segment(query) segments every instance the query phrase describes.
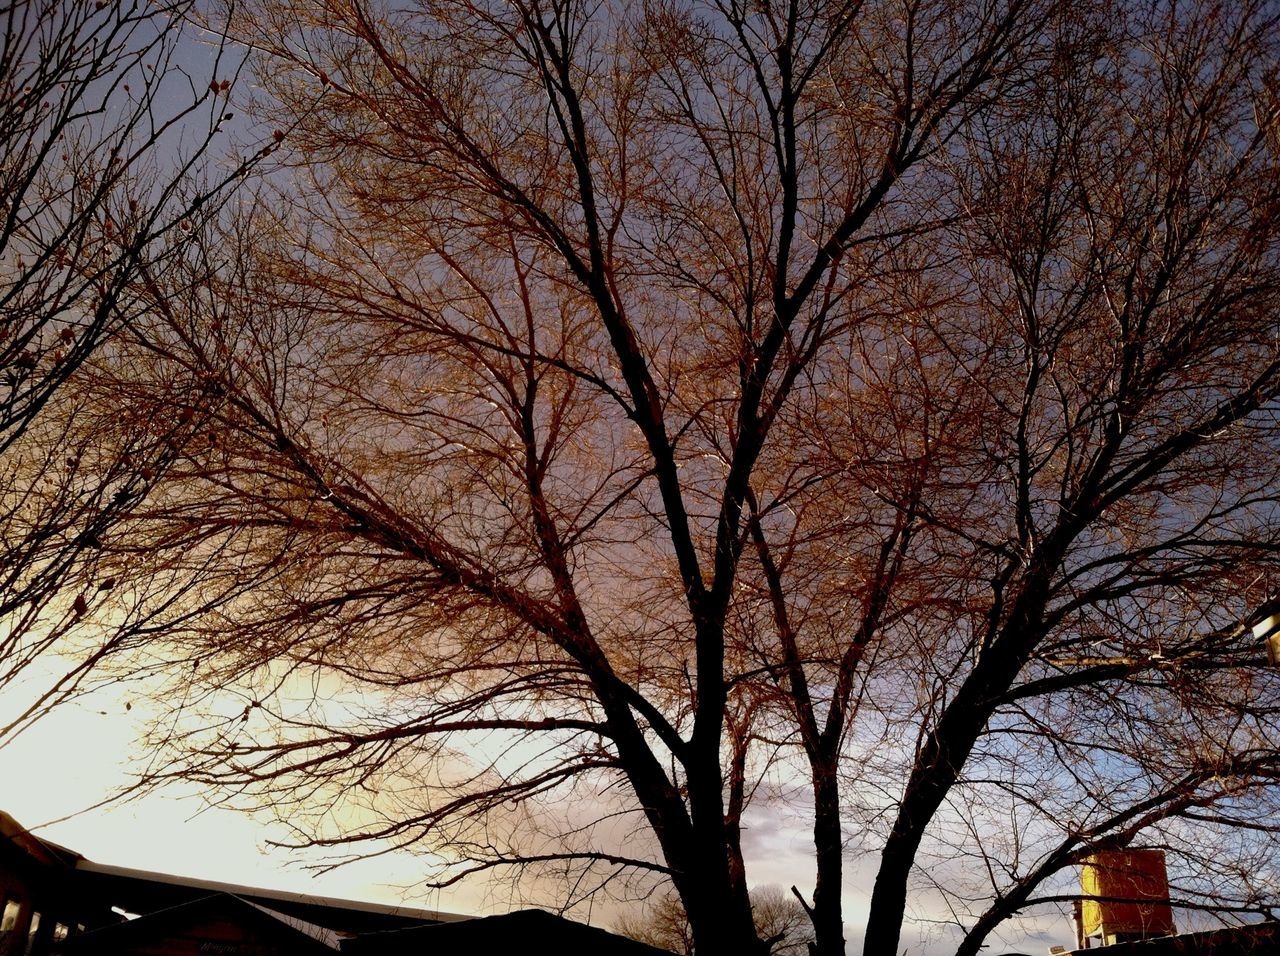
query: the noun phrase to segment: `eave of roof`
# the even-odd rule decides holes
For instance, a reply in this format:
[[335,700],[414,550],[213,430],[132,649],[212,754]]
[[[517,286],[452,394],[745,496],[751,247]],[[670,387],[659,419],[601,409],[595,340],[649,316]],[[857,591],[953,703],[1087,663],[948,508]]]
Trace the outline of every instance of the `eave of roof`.
[[538,909],[529,909],[442,924],[362,934],[343,943],[343,952],[378,954],[440,953],[449,952],[524,952],[529,954],[560,953],[606,953],[612,956],[672,956],[668,952],[595,926],[584,924]]
[[74,866],[84,859],[79,853],[36,835],[26,828],[5,812],[0,811],[0,837],[7,839],[43,863],[54,865]]
[[272,909],[249,900],[236,897],[242,902],[285,925],[322,943],[332,949],[337,950],[341,948],[342,936],[330,929]]
[[243,897],[299,903],[391,916],[419,919],[425,922],[452,922],[470,919],[468,916],[408,906],[375,903],[236,884],[98,863],[78,857],[74,865],[77,870],[108,876],[180,886]]
[[84,935],[72,937],[64,946],[70,951],[91,953],[121,945],[124,941],[153,939],[164,936],[168,928],[198,921],[203,915],[227,913],[237,909],[243,914],[237,920],[256,919],[263,925],[274,925],[305,937],[330,950],[341,950],[341,937],[330,930],[284,914],[231,894],[214,894],[126,921],[98,929]]

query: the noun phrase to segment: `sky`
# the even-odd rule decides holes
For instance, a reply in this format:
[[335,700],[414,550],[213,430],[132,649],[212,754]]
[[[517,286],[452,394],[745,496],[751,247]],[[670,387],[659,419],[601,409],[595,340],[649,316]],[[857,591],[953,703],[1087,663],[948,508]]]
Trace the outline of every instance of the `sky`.
[[479,891],[466,887],[448,894],[428,893],[414,886],[421,864],[405,853],[353,864],[325,874],[309,873],[303,866],[319,861],[321,854],[271,848],[266,841],[279,834],[266,819],[208,806],[192,792],[169,791],[114,805],[93,807],[129,782],[141,721],[106,694],[57,709],[0,750],[0,808],[43,837],[66,846],[96,862],[310,894],[415,906],[451,912],[475,912],[493,904]]
[[[494,885],[462,884],[441,892],[421,888],[423,861],[409,851],[397,851],[321,873],[307,870],[324,859],[324,851],[273,849],[267,841],[284,836],[267,817],[208,806],[195,791],[170,790],[111,805],[94,806],[126,784],[144,756],[137,745],[147,707],[125,708],[117,692],[109,691],[56,709],[0,749],[0,808],[42,837],[71,848],[95,862],[177,875],[324,896],[419,907],[460,914],[499,913],[529,905]],[[771,808],[748,818],[744,842],[752,885],[798,886],[808,893],[812,879],[806,820],[796,809]],[[1043,952],[1051,945],[1071,942],[1071,926],[1051,915],[992,940],[988,953]],[[848,952],[858,953],[861,923],[874,874],[875,856],[848,861],[846,904]],[[912,955],[933,956],[952,951],[948,929],[927,918],[945,919],[945,912],[930,913],[930,900],[915,899],[912,912],[927,919],[904,929],[903,945]],[[570,916],[609,927],[619,910],[607,902],[589,912],[578,908]],[[11,687],[0,695],[0,718],[21,697],[23,687]]]

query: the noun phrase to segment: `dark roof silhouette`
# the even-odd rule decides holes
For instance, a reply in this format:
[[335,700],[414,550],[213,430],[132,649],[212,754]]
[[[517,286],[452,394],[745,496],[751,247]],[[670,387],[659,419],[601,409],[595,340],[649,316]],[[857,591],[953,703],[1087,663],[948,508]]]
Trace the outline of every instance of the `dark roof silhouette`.
[[672,956],[669,952],[601,929],[572,921],[541,910],[529,909],[506,914],[400,930],[367,934],[343,942],[343,953],[396,955],[400,954],[447,953],[483,954],[508,952],[529,956]]
[[170,946],[192,939],[198,928],[221,922],[250,933],[254,939],[270,944],[271,950],[306,956],[320,956],[337,952],[341,949],[342,938],[335,932],[229,894],[216,894],[70,938],[63,945],[66,954],[89,953],[105,956],[118,952],[134,952],[136,947],[163,941]]
[[0,837],[9,841],[41,864],[60,866],[75,866],[84,859],[79,853],[36,835],[24,827],[8,814],[0,810]]
[[465,919],[465,916],[404,905],[389,905],[189,877],[96,863],[82,858],[75,863],[74,881],[85,893],[111,900],[132,912],[148,914],[209,896],[228,894],[279,912],[350,935],[371,931],[406,928],[428,922]]
[[[66,925],[83,924],[59,946],[68,954],[129,954],[147,952],[249,952],[305,956],[341,953],[485,956],[489,953],[511,953],[520,956],[672,956],[666,951],[540,910],[524,910],[497,916],[471,918],[408,906],[393,906],[330,898],[94,863],[74,851],[38,837],[0,811],[0,845],[18,875],[31,897],[24,906],[56,914]],[[123,921],[122,915],[142,914]]]
[[1280,952],[1280,921],[1269,920],[1264,922],[1130,942],[1122,942],[1086,950],[1075,950],[1069,956],[1082,956],[1086,953],[1102,956],[1251,956],[1267,956]]

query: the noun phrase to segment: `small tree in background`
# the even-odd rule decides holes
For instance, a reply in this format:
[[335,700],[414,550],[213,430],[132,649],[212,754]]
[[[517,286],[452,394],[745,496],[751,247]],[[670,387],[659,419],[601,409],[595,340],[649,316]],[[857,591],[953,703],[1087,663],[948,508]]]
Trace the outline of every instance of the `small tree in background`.
[[[754,924],[758,937],[767,944],[772,956],[807,956],[813,937],[812,923],[801,902],[774,885],[754,888],[750,894]],[[691,927],[677,895],[667,892],[648,902],[642,915],[624,917],[618,921],[616,931],[646,944],[684,956],[692,956],[695,952]]]
[[648,902],[642,914],[620,918],[615,927],[616,932],[652,946],[669,951],[680,956],[690,956],[694,951],[694,942],[687,915],[676,894],[667,891]]

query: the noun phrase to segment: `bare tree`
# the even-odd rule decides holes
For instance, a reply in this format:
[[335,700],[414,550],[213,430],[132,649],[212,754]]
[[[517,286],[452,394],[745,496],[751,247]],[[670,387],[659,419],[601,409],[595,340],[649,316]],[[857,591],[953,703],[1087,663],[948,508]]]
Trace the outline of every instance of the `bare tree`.
[[[768,947],[772,956],[807,956],[809,943],[813,940],[812,924],[802,903],[774,885],[754,888],[750,894],[754,925],[758,936]],[[649,902],[642,915],[628,915],[619,920],[616,931],[652,946],[683,956],[693,956],[695,950],[691,928],[678,896],[666,891]]]
[[655,947],[683,956],[693,956],[694,943],[688,919],[677,895],[666,892],[648,904],[642,916],[629,915],[620,919],[615,928],[618,933]]
[[[863,946],[868,956],[897,953],[910,898],[935,900],[973,953],[1004,919],[1064,897],[1060,876],[1097,848],[1158,843],[1173,851],[1180,903],[1228,911],[1262,907],[1203,851],[1229,830],[1262,855],[1274,849],[1275,828],[1245,819],[1247,806],[1275,805],[1277,682],[1249,638],[1250,611],[1275,592],[1278,469],[1277,12],[1274,5],[1010,3],[654,4],[626,11],[564,3],[425,2],[412,8],[265,0],[231,27],[261,51],[262,108],[297,175],[153,287],[149,324],[113,370],[126,394],[166,395],[167,417],[189,423],[177,465],[133,528],[158,565],[191,576],[219,555],[218,607],[171,630],[185,715],[161,739],[177,756],[154,780],[183,776],[283,809],[305,842],[344,846],[373,838],[431,849],[437,886],[500,868],[558,868],[568,904],[621,873],[672,881],[700,954],[763,952],[751,915],[742,832],[747,811],[799,777],[812,807],[815,871],[808,907],[818,954],[844,952],[844,866],[851,845],[880,859]],[[336,810],[360,811],[359,826],[325,830]]]
[[189,20],[191,4],[14,0],[0,12],[0,94],[6,107],[0,117],[0,458],[0,689],[13,688],[37,660],[51,665],[51,650],[66,651],[66,662],[0,719],[1,740],[74,692],[99,660],[126,639],[122,621],[138,624],[136,601],[126,597],[104,610],[118,575],[102,565],[101,542],[172,457],[169,441],[126,409],[90,408],[72,380],[90,356],[132,322],[140,303],[133,289],[143,269],[159,270],[236,175],[211,178],[204,167],[210,145],[226,118],[226,95],[234,70],[217,47],[205,47],[215,77],[197,80],[181,63],[203,57]]

